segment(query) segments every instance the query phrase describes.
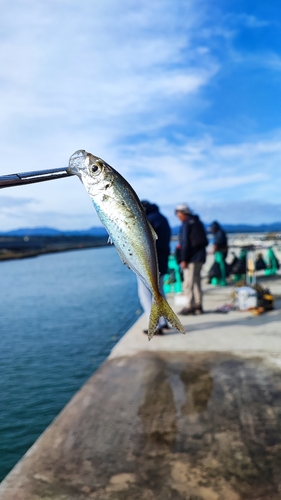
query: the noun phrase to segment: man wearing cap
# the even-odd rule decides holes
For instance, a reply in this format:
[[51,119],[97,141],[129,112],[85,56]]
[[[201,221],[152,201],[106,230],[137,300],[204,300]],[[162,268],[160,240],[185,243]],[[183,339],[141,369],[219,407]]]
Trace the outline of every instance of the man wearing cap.
[[203,313],[202,302],[201,275],[202,267],[206,260],[206,247],[208,244],[206,233],[203,224],[197,215],[193,214],[188,205],[183,203],[176,206],[175,213],[182,223],[181,229],[179,237],[180,243],[180,249],[179,253],[180,259],[180,266],[183,272],[184,279],[183,284],[183,289],[187,299],[186,306],[178,313],[184,315],[199,313]]

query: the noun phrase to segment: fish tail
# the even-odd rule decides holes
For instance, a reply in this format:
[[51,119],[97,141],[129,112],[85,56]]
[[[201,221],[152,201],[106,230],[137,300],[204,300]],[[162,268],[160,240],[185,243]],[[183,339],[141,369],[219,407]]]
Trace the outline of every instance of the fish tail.
[[149,320],[148,335],[148,339],[151,340],[158,326],[158,323],[161,316],[165,317],[166,320],[173,326],[184,334],[185,332],[184,328],[177,316],[170,306],[165,298],[160,294],[157,299],[153,298],[152,303],[150,316]]

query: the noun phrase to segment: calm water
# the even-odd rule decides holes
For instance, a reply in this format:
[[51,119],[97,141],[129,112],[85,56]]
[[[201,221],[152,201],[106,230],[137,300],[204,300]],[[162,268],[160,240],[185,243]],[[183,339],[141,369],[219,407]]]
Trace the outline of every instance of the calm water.
[[105,359],[113,346],[137,318],[140,312],[135,275],[122,264],[114,247],[104,247],[63,253],[51,254],[30,259],[0,262],[1,281],[0,300],[0,381],[1,399],[0,422],[0,480],[4,477],[65,405],[73,395]]

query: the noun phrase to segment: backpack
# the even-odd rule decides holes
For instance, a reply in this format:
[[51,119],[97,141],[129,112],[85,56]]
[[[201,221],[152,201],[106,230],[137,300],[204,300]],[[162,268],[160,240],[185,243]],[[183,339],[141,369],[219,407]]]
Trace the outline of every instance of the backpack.
[[207,246],[209,242],[208,241],[205,230],[203,224],[197,216],[193,217],[189,220],[189,238],[190,244],[192,248],[199,247],[197,248],[202,248]]
[[246,256],[244,256],[240,258],[233,264],[231,271],[234,274],[245,274],[247,269]]

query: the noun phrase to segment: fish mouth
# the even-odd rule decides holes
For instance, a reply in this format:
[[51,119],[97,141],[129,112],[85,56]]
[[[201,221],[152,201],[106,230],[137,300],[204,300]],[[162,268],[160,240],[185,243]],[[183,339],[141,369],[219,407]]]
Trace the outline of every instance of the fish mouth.
[[71,156],[69,160],[69,164],[67,168],[67,172],[69,173],[78,175],[80,178],[81,174],[81,170],[83,170],[83,166],[85,169],[85,160],[87,157],[87,152],[84,150],[78,150]]

